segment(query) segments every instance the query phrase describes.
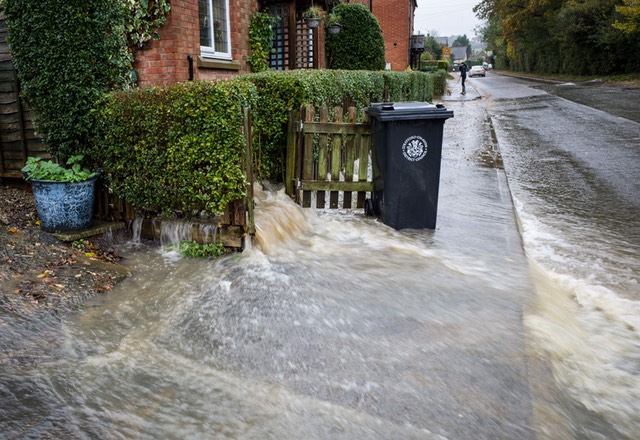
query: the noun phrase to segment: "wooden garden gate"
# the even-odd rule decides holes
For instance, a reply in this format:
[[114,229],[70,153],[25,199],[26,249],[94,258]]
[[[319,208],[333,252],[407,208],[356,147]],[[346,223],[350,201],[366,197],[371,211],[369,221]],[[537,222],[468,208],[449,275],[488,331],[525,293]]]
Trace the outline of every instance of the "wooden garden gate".
[[[298,110],[290,113],[287,145],[286,192],[304,207],[311,207],[313,198],[317,208],[344,208],[349,209],[353,208],[353,192],[357,193],[355,199],[357,208],[364,208],[367,195],[372,189],[371,173],[370,168],[371,130],[366,113],[362,116],[362,122],[358,122],[358,112],[355,107],[348,108],[346,122],[343,122],[344,112],[342,107],[332,108],[332,122],[329,116],[329,109],[325,106],[321,107],[317,118],[314,106],[305,106]],[[329,195],[328,207],[325,199],[327,191]]]

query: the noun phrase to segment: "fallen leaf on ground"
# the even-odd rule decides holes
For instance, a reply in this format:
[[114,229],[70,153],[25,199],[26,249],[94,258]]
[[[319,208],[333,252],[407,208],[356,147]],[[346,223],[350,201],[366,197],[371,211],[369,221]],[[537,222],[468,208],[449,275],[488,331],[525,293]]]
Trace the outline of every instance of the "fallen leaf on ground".
[[36,276],[39,278],[41,278],[46,277],[46,276],[51,274],[52,272],[48,270],[45,270],[45,271],[38,275]]

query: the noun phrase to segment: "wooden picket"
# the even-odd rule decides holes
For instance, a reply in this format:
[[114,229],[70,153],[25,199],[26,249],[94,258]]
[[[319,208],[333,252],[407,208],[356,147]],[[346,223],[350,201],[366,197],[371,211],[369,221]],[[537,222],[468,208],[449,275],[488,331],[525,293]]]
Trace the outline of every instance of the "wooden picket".
[[[322,209],[327,207],[331,209],[342,208],[351,209],[353,204],[353,192],[357,193],[356,208],[364,208],[366,196],[373,189],[368,171],[370,159],[371,139],[371,130],[366,113],[362,122],[357,122],[357,109],[353,107],[348,108],[347,121],[343,122],[344,112],[342,107],[334,107],[332,114],[333,121],[329,121],[329,109],[325,106],[321,107],[316,118],[316,109],[312,106],[304,106],[299,110],[291,112],[289,122],[289,134],[287,146],[286,191],[304,207],[310,207],[315,194],[316,207]],[[329,192],[328,207],[326,197]]]

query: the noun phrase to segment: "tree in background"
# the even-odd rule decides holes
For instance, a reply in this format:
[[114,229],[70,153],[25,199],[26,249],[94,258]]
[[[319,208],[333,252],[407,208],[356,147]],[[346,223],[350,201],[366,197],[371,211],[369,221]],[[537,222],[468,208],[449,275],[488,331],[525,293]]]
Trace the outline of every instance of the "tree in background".
[[639,0],[583,0],[579,2],[564,0],[533,1],[521,0],[482,0],[474,9],[478,17],[487,23],[482,33],[485,42],[490,50],[495,50],[502,67],[506,66],[517,71],[587,75],[634,72],[640,69],[640,32],[626,32],[628,21],[634,21],[634,7]]
[[332,13],[340,17],[340,22],[343,26],[341,32],[335,35],[327,34],[325,42],[328,68],[333,69],[358,70],[383,70],[385,66],[385,55],[384,42],[381,29],[375,16],[363,5],[356,3],[340,3],[334,7]]
[[452,45],[452,47],[459,47],[463,46],[466,47],[466,54],[467,58],[470,58],[472,53],[472,49],[471,44],[466,34],[457,37],[454,41]]
[[425,52],[421,55],[421,59],[428,60],[439,60],[442,58],[442,54],[443,46],[439,43],[437,41],[434,36],[428,35],[425,39]]
[[616,6],[616,11],[623,16],[613,23],[613,27],[624,32],[624,33],[631,34],[640,32],[640,0],[624,0],[624,5],[620,5]]

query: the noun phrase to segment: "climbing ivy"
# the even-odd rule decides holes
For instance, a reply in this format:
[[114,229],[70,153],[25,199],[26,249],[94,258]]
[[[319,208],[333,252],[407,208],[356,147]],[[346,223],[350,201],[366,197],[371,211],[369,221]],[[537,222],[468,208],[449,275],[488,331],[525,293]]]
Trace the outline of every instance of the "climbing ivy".
[[85,145],[93,129],[89,116],[94,104],[106,92],[114,87],[125,87],[130,69],[130,62],[125,51],[126,41],[121,3],[101,0],[55,0],[39,1],[6,0],[2,2],[9,32],[8,38],[13,62],[21,83],[22,95],[36,112],[36,129],[44,138],[49,152],[63,160],[75,154],[81,146]]
[[261,72],[269,69],[268,59],[272,49],[274,34],[273,29],[277,22],[277,18],[272,16],[267,12],[256,12],[252,17],[251,24],[249,30],[249,36],[251,53],[248,60],[251,67],[252,72]]
[[145,43],[152,39],[157,40],[160,38],[156,30],[166,22],[170,9],[170,4],[169,0],[122,0],[129,13],[125,15],[126,19],[125,23],[128,45],[133,51],[143,48]]

